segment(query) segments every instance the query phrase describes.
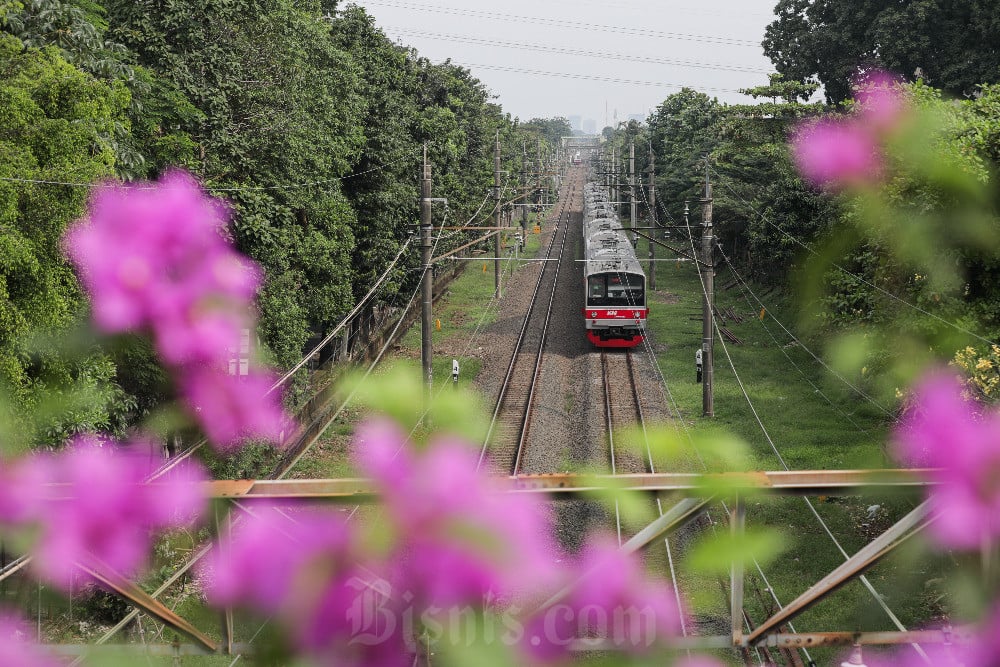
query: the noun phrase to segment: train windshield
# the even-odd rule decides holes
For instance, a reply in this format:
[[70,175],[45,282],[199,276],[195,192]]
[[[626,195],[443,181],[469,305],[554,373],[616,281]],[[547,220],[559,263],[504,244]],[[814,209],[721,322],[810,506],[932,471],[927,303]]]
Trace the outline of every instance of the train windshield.
[[621,306],[627,307],[644,306],[644,276],[636,274],[610,273],[591,276],[588,281],[588,307]]

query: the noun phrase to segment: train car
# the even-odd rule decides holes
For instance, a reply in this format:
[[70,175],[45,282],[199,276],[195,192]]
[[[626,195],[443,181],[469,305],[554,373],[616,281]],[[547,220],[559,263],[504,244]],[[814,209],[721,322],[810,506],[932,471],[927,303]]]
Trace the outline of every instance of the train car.
[[607,195],[606,189],[592,184],[586,191],[589,201],[585,209],[583,228],[585,264],[585,307],[583,312],[588,339],[597,347],[633,347],[643,343],[648,313],[645,290],[646,279],[631,242],[616,216],[600,205]]

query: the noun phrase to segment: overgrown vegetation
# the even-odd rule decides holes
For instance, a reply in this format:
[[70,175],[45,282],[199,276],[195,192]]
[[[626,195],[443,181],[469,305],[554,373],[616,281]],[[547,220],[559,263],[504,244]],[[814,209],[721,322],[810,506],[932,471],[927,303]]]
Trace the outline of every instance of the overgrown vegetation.
[[[561,123],[537,120],[523,126],[492,101],[492,95],[468,70],[448,62],[436,64],[386,38],[363,8],[330,0],[137,3],[117,0],[32,0],[2,4],[0,11],[0,157],[0,316],[0,377],[20,415],[41,415],[29,443],[55,445],[79,430],[123,432],[173,391],[153,366],[149,349],[128,340],[99,347],[94,340],[73,349],[55,349],[45,342],[74,328],[87,309],[86,299],[60,252],[60,238],[67,224],[81,215],[91,185],[106,179],[153,179],[174,166],[194,172],[210,191],[232,202],[232,232],[237,248],[263,265],[268,279],[259,297],[261,352],[270,361],[285,368],[298,360],[310,339],[325,332],[352,308],[400,249],[416,219],[419,167],[425,142],[433,168],[434,196],[448,199],[451,221],[470,216],[490,193],[493,182],[493,145],[499,132],[507,173],[520,174],[524,143],[547,154]],[[388,302],[398,290],[412,290],[418,277],[416,251],[402,261],[381,296]],[[66,387],[87,387],[96,398],[77,411],[65,406]],[[443,241],[442,248],[471,240],[460,234]],[[519,184],[513,177],[504,192],[513,196]]]
[[[788,151],[788,140],[798,123],[823,115],[847,113],[852,104],[834,107],[804,102],[817,88],[772,75],[769,85],[746,91],[761,102],[755,105],[726,105],[688,88],[667,98],[643,125],[633,122],[619,127],[610,140],[626,155],[629,142],[636,142],[639,173],[647,168],[650,141],[656,156],[657,216],[660,225],[683,224],[684,201],[690,202],[692,224],[700,225],[706,175],[712,181],[715,229],[721,247],[715,261],[722,266],[724,256],[749,277],[766,286],[787,288],[800,294],[801,311],[796,319],[797,330],[814,342],[837,340],[849,333],[858,353],[849,362],[857,371],[864,366],[881,398],[894,405],[896,390],[912,379],[902,374],[900,361],[928,357],[946,363],[970,344],[981,356],[990,354],[985,342],[1000,336],[1000,296],[997,292],[997,256],[988,239],[995,238],[1000,226],[994,195],[988,194],[997,168],[1000,85],[983,85],[974,99],[950,100],[942,92],[919,83],[906,86],[916,121],[900,130],[898,152],[908,169],[890,169],[877,197],[860,198],[816,189],[799,175]],[[914,146],[927,146],[923,158]]]

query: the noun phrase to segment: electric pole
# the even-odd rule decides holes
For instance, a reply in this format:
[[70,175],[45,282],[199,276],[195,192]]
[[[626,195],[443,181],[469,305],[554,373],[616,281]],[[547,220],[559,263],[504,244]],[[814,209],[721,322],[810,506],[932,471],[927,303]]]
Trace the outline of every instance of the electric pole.
[[522,141],[522,193],[523,199],[521,202],[521,216],[522,238],[526,239],[527,237],[528,202],[530,201],[528,195],[528,178],[527,165],[528,161],[525,141]]
[[501,190],[501,156],[500,133],[497,129],[496,138],[494,160],[494,182],[496,206],[495,219],[495,223],[494,252],[495,295],[498,300],[501,296],[501,246],[502,234],[499,228],[502,226],[502,220],[501,201],[502,197]]
[[542,187],[542,174],[543,170],[542,155],[541,142],[539,138],[536,143],[536,173],[537,203],[542,211],[544,208],[544,195]]
[[[629,172],[630,200],[630,224],[633,229],[637,226],[637,209],[635,159],[635,146],[633,140],[630,144]],[[633,231],[633,237],[636,238]]]
[[714,273],[713,250],[714,241],[712,216],[713,212],[712,186],[709,179],[709,167],[706,155],[705,194],[703,201],[702,250],[702,261],[700,267],[704,292],[703,307],[703,335],[702,346],[704,370],[703,385],[703,416],[714,417],[714,400],[713,387],[714,365],[713,353],[714,347]]
[[[649,194],[648,205],[651,225],[654,229],[651,230],[650,237],[654,239],[658,237],[658,229],[656,207],[655,164],[655,158],[650,141],[649,148],[649,165],[648,172]],[[649,268],[648,275],[649,288],[652,292],[656,289],[655,258],[655,242],[649,241]]]
[[432,312],[433,290],[432,249],[432,234],[431,167],[427,155],[427,146],[425,142],[423,152],[420,210],[421,218],[421,254],[423,269],[421,288],[422,294],[421,361],[425,382],[426,399],[429,405],[433,384],[432,351]]
[[619,205],[618,186],[617,179],[618,175],[617,164],[617,157],[616,148],[613,147],[611,155],[611,196],[612,204],[616,212],[620,211]]

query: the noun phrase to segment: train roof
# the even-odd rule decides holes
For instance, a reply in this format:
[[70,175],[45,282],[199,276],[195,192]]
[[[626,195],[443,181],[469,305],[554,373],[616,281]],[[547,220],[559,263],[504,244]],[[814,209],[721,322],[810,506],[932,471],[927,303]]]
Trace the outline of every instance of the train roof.
[[601,255],[587,260],[584,269],[585,278],[596,274],[609,273],[636,274],[645,275],[642,267],[638,260],[633,257],[623,257],[611,254],[607,255]]
[[583,229],[585,244],[585,276],[601,273],[613,272],[644,275],[643,267],[636,257],[634,248],[626,230],[622,226],[611,202],[608,187],[591,182],[585,185],[585,211]]

